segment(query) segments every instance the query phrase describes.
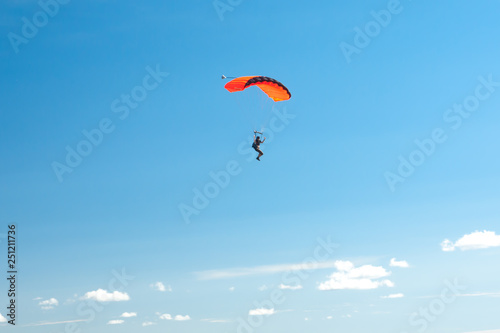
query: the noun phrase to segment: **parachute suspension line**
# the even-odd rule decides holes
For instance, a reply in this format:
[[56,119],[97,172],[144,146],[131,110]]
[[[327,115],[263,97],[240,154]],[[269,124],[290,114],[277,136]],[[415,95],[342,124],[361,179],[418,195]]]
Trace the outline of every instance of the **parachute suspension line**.
[[267,127],[272,117],[272,114],[273,113],[269,112],[269,108],[272,112],[274,107],[274,102],[264,94],[262,94],[261,102],[260,109],[261,107],[260,113],[262,114],[260,118],[261,120],[260,124],[261,130],[259,131],[263,132]]
[[255,129],[256,125],[249,112],[247,104],[249,104],[245,101],[243,101],[241,100],[242,96],[235,96],[235,100],[237,104],[239,109],[242,110],[243,117],[244,117],[247,123],[251,125],[252,125]]
[[259,96],[259,104],[260,110],[258,110],[260,122],[261,130],[262,133],[264,127],[262,121],[267,116],[265,110],[265,103],[266,101],[269,97],[264,93],[260,93]]

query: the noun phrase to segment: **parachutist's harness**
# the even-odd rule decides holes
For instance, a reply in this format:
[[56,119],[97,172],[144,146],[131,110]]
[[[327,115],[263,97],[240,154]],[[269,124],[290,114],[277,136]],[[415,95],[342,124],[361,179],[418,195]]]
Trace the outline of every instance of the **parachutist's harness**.
[[[259,145],[256,144],[256,140],[258,139],[255,139],[252,145],[252,149],[253,147],[254,149],[257,150],[259,149]],[[254,131],[254,134],[258,134],[263,135],[263,133],[261,132]],[[260,142],[258,143],[261,143],[261,141],[259,140]]]

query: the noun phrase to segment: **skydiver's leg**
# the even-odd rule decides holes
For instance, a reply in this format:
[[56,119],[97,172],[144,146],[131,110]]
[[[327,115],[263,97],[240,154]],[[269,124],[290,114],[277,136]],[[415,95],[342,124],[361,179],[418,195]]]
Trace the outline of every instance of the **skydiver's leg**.
[[256,159],[260,161],[260,157],[263,156],[263,153],[260,149],[256,149],[256,150],[259,154],[257,158]]

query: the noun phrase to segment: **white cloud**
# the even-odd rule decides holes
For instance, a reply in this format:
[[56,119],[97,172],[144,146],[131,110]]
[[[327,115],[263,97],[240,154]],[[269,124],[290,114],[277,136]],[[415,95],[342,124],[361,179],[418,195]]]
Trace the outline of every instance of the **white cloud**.
[[454,243],[446,238],[441,244],[442,251],[449,252],[453,251],[457,248],[463,251],[468,250],[483,249],[491,247],[500,247],[500,235],[496,235],[495,231],[476,231],[470,234],[465,235],[459,239]]
[[306,270],[315,270],[335,267],[335,261],[326,261],[324,262],[314,262],[294,264],[283,264],[241,268],[236,268],[221,270],[212,270],[197,272],[195,273],[200,280],[208,280],[230,278],[254,275],[259,275],[272,274],[291,271]]
[[265,315],[267,316],[272,315],[276,313],[274,309],[274,308],[269,309],[263,308],[258,308],[249,311],[249,315],[254,316],[261,315]]
[[151,287],[156,290],[163,292],[167,291],[166,290],[166,289],[163,283],[161,282],[157,282],[153,284],[152,283]]
[[392,258],[390,261],[390,266],[393,267],[408,268],[409,266],[408,262],[404,260],[398,261],[397,262],[396,258]]
[[352,262],[348,261],[336,261],[335,266],[338,271],[329,276],[329,280],[322,283],[318,286],[318,290],[329,290],[352,289],[364,290],[371,289],[375,289],[384,286],[389,287],[393,287],[394,283],[388,279],[380,280],[381,278],[389,276],[392,273],[380,266],[365,265],[356,268]]
[[183,316],[181,315],[176,315],[175,317],[171,317],[173,316],[169,314],[161,314],[157,313],[158,316],[159,314],[159,319],[166,320],[184,321],[191,320],[190,316],[188,315]]
[[142,325],[144,327],[154,325],[155,323],[149,321],[147,322],[143,322]]
[[157,282],[152,284],[151,283],[150,287],[161,292],[165,292],[167,291],[172,292],[172,289],[170,285],[166,286],[161,282]]
[[300,285],[292,286],[281,284],[277,287],[280,289],[297,290],[304,288]]
[[442,251],[449,252],[454,251],[455,249],[454,243],[447,239],[446,239],[439,245],[441,245]]
[[329,320],[333,319],[333,316],[328,316],[325,318]]
[[398,294],[391,294],[387,296],[383,296],[380,298],[387,299],[402,298],[404,297],[404,294],[400,293],[396,293]]
[[43,301],[39,302],[39,304],[37,305],[41,306],[41,309],[45,310],[49,310],[54,309],[54,307],[59,305],[59,304],[58,300],[54,298],[50,298],[50,299]]
[[54,298],[50,298],[50,299],[43,301],[39,302],[39,305],[56,305],[56,307],[59,303],[58,300]]
[[128,313],[130,312],[125,312],[119,317],[125,318],[136,317],[137,315],[138,314],[134,312]]
[[99,290],[87,292],[83,297],[83,299],[92,299],[101,302],[113,302],[126,301],[130,300],[130,298],[128,294],[117,291],[115,291],[111,293],[107,291],[102,289],[97,289]]
[[159,319],[166,320],[171,320],[173,319],[171,315],[169,314],[163,314],[159,316]]
[[3,314],[0,314],[0,323],[8,322],[7,321],[7,319],[6,318],[1,315]]
[[111,320],[106,324],[111,325],[116,325],[123,324],[124,322],[124,320]]
[[32,300],[34,301],[40,300],[43,298],[41,297],[37,297]]
[[235,289],[235,287],[231,287],[230,286],[229,291],[233,292]]

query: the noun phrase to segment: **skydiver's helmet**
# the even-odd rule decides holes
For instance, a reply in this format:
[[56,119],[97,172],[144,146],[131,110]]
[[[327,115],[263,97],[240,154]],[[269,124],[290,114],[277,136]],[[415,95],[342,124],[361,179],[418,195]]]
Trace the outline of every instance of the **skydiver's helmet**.
[[259,140],[260,140],[260,136],[257,136],[256,139]]

